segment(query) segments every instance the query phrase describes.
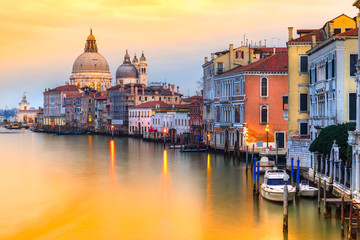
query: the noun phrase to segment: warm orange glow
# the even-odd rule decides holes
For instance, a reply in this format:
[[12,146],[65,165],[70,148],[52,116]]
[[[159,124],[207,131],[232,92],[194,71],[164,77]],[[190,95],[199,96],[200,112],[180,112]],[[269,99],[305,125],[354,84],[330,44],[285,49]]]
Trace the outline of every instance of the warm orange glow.
[[164,149],[163,156],[163,173],[167,173],[168,171],[168,161],[167,154],[167,150]]
[[162,131],[166,134],[167,133],[167,129],[165,129]]
[[207,167],[208,173],[210,169],[211,170],[210,156],[210,154],[208,154],[207,159]]
[[114,125],[111,125],[111,129],[114,129]]
[[115,183],[116,181],[116,175],[115,158],[115,144],[114,140],[110,140],[110,179],[112,183]]

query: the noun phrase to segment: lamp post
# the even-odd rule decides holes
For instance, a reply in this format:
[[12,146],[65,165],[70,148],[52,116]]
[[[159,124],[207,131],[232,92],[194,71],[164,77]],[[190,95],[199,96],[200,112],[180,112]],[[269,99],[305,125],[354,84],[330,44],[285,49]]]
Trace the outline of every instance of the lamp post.
[[269,148],[268,143],[268,139],[269,129],[269,125],[266,125],[266,129],[265,130],[267,134],[267,145],[266,150],[267,152]]
[[114,125],[111,125],[112,137],[113,139],[114,135]]
[[166,147],[166,137],[167,129],[165,128],[163,129],[164,141],[164,150]]

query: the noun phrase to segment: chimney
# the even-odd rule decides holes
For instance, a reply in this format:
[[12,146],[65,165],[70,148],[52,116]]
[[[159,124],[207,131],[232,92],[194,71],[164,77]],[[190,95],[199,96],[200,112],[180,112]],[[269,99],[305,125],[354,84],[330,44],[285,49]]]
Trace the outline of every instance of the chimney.
[[179,94],[179,86],[177,86],[177,94]]
[[175,85],[171,85],[172,93],[173,96],[174,94]]
[[293,27],[288,27],[288,41],[291,41],[293,38]]
[[232,52],[233,50],[233,44],[229,44],[229,51]]
[[211,59],[214,60],[215,58],[215,54],[213,53],[211,53]]
[[204,60],[205,63],[209,62],[208,61],[208,57],[205,57]]
[[276,52],[276,48],[274,46],[273,48],[273,54],[277,53]]
[[327,37],[330,37],[334,35],[334,23],[335,22],[331,21],[329,23],[329,36]]
[[316,35],[312,35],[311,38],[311,48],[315,47],[316,45]]
[[171,84],[168,84],[168,90],[170,90],[170,88]]

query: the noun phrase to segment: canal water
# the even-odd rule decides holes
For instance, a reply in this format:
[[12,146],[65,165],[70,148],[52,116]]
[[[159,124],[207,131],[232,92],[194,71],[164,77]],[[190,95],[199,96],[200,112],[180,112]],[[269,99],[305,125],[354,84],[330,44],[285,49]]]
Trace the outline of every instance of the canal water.
[[131,138],[114,138],[96,135],[60,136],[50,134],[34,133],[27,130],[15,131],[0,129],[0,239],[154,239],[158,240],[229,239],[340,239],[340,221],[333,218],[325,220],[317,211],[317,203],[315,199],[301,199],[289,206],[289,233],[285,237],[282,232],[282,205],[253,197],[253,180],[251,170],[246,174],[244,163],[224,158],[221,154],[193,153],[182,153],[177,150],[164,151],[163,145]]

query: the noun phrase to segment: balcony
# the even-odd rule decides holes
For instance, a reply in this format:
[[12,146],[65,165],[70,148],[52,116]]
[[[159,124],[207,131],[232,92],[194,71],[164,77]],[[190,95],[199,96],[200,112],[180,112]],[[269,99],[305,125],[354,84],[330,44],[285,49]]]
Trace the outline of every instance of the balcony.
[[220,97],[220,103],[224,103],[222,104],[226,103],[224,104],[229,103],[230,103],[231,98],[227,96],[225,97]]
[[233,123],[231,122],[220,122],[220,127],[226,128],[227,127],[232,127],[233,125]]

